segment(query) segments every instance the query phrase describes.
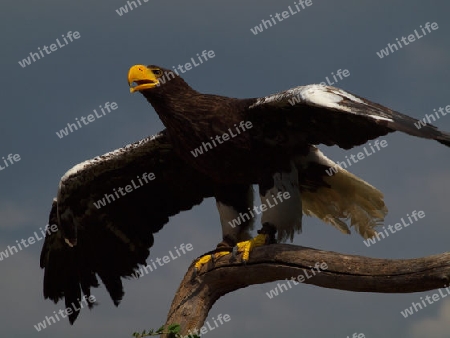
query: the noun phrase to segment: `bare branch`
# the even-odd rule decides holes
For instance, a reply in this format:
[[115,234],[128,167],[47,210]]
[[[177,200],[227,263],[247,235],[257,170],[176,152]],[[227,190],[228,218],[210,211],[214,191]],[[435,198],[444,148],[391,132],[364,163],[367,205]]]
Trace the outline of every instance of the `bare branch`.
[[[231,254],[218,259],[214,265],[210,264],[203,267],[199,274],[195,276],[194,263],[190,266],[174,298],[167,319],[167,324],[178,323],[182,328],[181,333],[185,335],[191,330],[202,327],[210,309],[219,298],[227,293],[252,285],[294,278],[298,282],[299,276],[304,276],[304,283],[317,285],[321,287],[360,292],[399,293],[409,293],[437,289],[449,284],[450,276],[450,253],[446,253],[414,259],[380,259],[349,255],[286,244],[276,244],[257,248],[252,251],[250,259],[245,266],[241,263],[240,257],[233,259]],[[318,271],[315,267],[318,262],[323,268],[326,264],[326,269]]]

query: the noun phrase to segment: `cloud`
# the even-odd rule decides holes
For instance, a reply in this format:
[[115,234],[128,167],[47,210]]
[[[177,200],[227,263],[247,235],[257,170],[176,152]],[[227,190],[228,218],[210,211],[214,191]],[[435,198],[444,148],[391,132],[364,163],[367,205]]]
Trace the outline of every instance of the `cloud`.
[[429,318],[423,319],[418,321],[413,324],[410,330],[412,338],[448,338],[450,330],[450,301],[445,301],[439,311],[436,318]]

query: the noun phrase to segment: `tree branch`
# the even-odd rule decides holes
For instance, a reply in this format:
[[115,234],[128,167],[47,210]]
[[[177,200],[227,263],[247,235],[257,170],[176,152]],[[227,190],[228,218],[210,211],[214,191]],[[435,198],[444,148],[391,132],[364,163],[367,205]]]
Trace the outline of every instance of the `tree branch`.
[[[440,288],[449,283],[450,277],[450,253],[446,253],[414,259],[378,259],[344,254],[285,244],[275,244],[256,248],[251,252],[250,259],[244,267],[239,256],[234,260],[231,254],[220,258],[213,264],[205,265],[196,277],[193,263],[189,268],[174,298],[167,318],[166,325],[176,323],[181,325],[181,334],[187,335],[189,330],[200,329],[214,303],[225,294],[250,285],[295,278],[296,283],[303,277],[304,283],[317,285],[321,287],[360,292],[401,293],[418,292]],[[328,267],[323,270],[324,264]]]

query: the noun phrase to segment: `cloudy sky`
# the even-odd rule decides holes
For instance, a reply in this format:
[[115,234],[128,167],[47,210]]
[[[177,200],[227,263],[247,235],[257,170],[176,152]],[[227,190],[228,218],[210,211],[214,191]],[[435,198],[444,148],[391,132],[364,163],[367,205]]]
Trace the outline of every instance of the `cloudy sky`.
[[[242,98],[262,96],[300,85],[323,82],[339,69],[347,69],[350,75],[334,85],[420,119],[438,108],[450,105],[450,28],[448,24],[449,4],[443,1],[352,1],[312,0],[312,5],[255,35],[251,29],[281,12],[296,8],[293,0],[203,1],[141,1],[141,6],[119,16],[116,10],[127,4],[125,0],[95,1],[51,1],[29,2],[4,0],[0,6],[1,72],[0,158],[18,153],[20,160],[0,171],[0,252],[46,225],[52,199],[56,195],[59,178],[75,164],[158,132],[164,127],[152,108],[140,94],[130,95],[125,77],[131,65],[141,63],[170,67],[185,63],[204,50],[214,50],[216,57],[184,74],[186,81],[198,91]],[[102,286],[93,292],[100,304],[91,311],[83,311],[73,327],[65,319],[38,333],[34,326],[65,306],[43,300],[39,256],[42,240],[0,262],[0,337],[128,337],[136,330],[158,327],[163,323],[178,285],[192,259],[213,248],[222,238],[214,200],[208,199],[201,206],[172,218],[170,224],[157,234],[151,257],[163,257],[172,247],[191,242],[194,250],[141,279],[125,282],[126,295],[120,306],[115,308]],[[232,320],[206,335],[210,337],[346,337],[361,332],[367,337],[388,337],[439,338],[450,337],[450,300],[444,298],[405,319],[400,312],[434,291],[412,294],[353,293],[301,284],[271,300],[265,294],[278,283],[270,283],[241,289],[220,299],[211,310],[208,318],[228,314]],[[382,137],[389,143],[387,147],[351,167],[351,171],[383,191],[389,211],[385,224],[394,224],[411,211],[424,211],[426,217],[371,247],[366,247],[358,234],[347,236],[316,219],[304,218],[303,233],[295,238],[294,243],[321,249],[380,258],[412,258],[441,253],[449,250],[450,150],[440,144],[398,133]],[[108,101],[117,103],[118,109],[63,138],[57,137],[56,132]],[[376,53],[400,39],[414,33],[415,29],[421,37],[382,58]],[[320,147],[328,156],[339,161],[359,151]],[[22,60],[54,43],[62,43],[47,55],[25,65]],[[434,124],[450,132],[450,116],[443,116]],[[63,37],[69,32],[79,32],[79,38],[65,44]],[[425,35],[420,28],[435,21],[438,28]]]

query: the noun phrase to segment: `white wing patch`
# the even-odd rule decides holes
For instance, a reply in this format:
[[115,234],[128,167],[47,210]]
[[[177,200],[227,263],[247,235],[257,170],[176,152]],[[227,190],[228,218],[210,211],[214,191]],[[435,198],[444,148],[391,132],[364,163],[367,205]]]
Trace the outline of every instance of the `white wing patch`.
[[83,171],[86,168],[92,165],[101,161],[106,161],[119,155],[131,149],[138,147],[144,143],[151,141],[161,136],[163,134],[159,133],[152,136],[143,139],[138,142],[126,145],[126,146],[107,153],[89,160],[83,162],[76,165],[66,172],[62,177],[60,183],[61,187],[61,182],[78,173]]
[[63,181],[67,179],[69,177],[81,171],[86,167],[95,162],[94,160],[98,157],[94,158],[95,159],[85,161],[76,165],[70,169],[62,176],[61,181]]
[[297,96],[300,100],[300,102],[308,103],[315,106],[332,108],[347,112],[354,113],[350,107],[340,104],[344,99],[346,99],[355,102],[355,103],[367,105],[367,103],[355,96],[343,90],[334,87],[314,84],[314,85],[303,86],[292,89],[292,94],[296,93]]
[[284,93],[280,93],[267,96],[262,98],[258,98],[256,102],[249,107],[250,109],[260,105],[266,104],[270,103],[272,105],[281,107],[286,105],[286,100],[290,97],[286,94],[294,90],[295,89],[290,89]]
[[337,104],[343,100],[342,96],[332,91],[326,89],[330,88],[322,85],[309,85],[311,86],[306,86],[301,89],[298,94],[302,101],[316,106],[320,106],[339,109],[347,108],[343,110],[351,111],[346,107],[342,107],[341,105]]
[[379,116],[374,115],[370,115],[368,116],[376,120],[382,120],[390,122],[395,122],[392,119]]
[[[354,114],[358,114],[357,109],[352,108],[349,104],[349,101],[354,104],[367,106],[368,110],[379,110],[369,103],[345,91],[338,88],[319,84],[311,84],[313,85],[301,86],[290,89],[284,92],[279,93],[260,98],[252,105],[249,107],[252,108],[266,104],[276,107],[285,107],[289,105],[304,104],[314,106],[334,109]],[[365,116],[367,116],[375,120],[381,120],[390,122],[394,122],[392,119],[371,114]],[[359,109],[364,108],[365,107],[359,107]]]

